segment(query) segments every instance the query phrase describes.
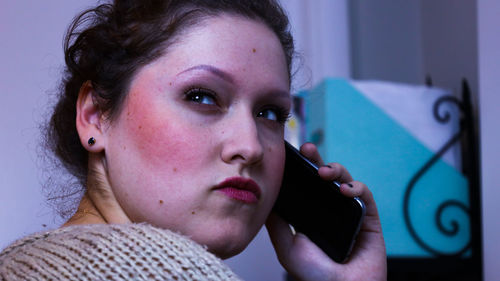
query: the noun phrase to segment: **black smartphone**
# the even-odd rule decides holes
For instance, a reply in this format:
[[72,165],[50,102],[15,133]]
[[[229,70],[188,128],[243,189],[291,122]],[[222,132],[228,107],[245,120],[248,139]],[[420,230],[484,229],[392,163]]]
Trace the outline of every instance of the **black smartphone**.
[[283,180],[279,195],[273,210],[292,226],[295,230],[304,234],[336,262],[342,263],[347,260],[354,244],[365,214],[365,206],[362,200],[358,198],[349,198],[340,193],[340,183],[333,181],[326,181],[320,178],[317,166],[301,155],[301,153],[285,140],[286,158]]

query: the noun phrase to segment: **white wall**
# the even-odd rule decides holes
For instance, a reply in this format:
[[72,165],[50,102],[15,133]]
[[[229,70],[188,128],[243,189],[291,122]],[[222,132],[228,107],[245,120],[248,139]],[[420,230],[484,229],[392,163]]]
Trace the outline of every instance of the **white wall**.
[[348,3],[344,0],[317,0],[313,1],[295,0],[281,0],[289,14],[292,26],[292,31],[296,41],[296,48],[299,54],[299,61],[302,57],[303,62],[295,79],[294,88],[298,89],[311,86],[316,84],[323,78],[328,76],[333,77],[342,77],[347,78],[351,76],[351,62],[348,21]]
[[46,205],[41,193],[41,179],[43,164],[38,154],[40,137],[38,128],[47,111],[48,94],[53,93],[61,76],[60,72],[63,61],[62,40],[65,29],[77,11],[94,1],[79,1],[58,0],[42,1],[30,0],[28,1],[2,1],[0,12],[0,33],[2,37],[0,43],[0,138],[6,141],[0,147],[0,249],[5,246],[14,239],[26,234],[53,227],[57,224],[51,211]]
[[500,280],[499,270],[500,266],[500,221],[499,217],[500,211],[500,130],[500,34],[500,2],[491,0],[478,0],[478,39],[479,61],[479,91],[481,146],[482,186],[482,204],[484,267],[484,280]]

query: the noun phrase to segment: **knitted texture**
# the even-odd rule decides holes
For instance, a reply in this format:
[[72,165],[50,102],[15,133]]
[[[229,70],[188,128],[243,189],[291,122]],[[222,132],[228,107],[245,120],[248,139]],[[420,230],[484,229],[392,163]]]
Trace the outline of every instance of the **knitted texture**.
[[11,280],[240,280],[223,262],[200,245],[185,237],[170,231],[143,224],[103,225],[77,225],[32,235],[15,242],[0,253],[0,280],[4,281]]

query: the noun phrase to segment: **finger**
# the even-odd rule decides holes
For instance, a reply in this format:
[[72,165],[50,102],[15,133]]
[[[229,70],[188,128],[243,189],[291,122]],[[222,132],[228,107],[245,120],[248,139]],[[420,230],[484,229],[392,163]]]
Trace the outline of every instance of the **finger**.
[[[382,233],[381,223],[375,201],[372,193],[366,185],[358,181],[350,181],[352,182],[343,183],[340,188],[342,194],[349,197],[359,197],[364,203],[366,210],[365,218],[364,218],[357,241],[356,246],[353,250],[351,257],[354,259],[358,258],[360,259],[364,259],[363,255],[369,255],[373,253],[378,253],[373,256],[381,256],[385,255],[385,245]],[[384,265],[384,262],[380,260],[380,264]]]
[[365,217],[361,230],[363,231],[378,233],[382,234],[382,230],[379,216],[376,204],[372,193],[364,183],[357,181],[351,181],[353,182],[343,183],[340,188],[342,194],[348,197],[356,197],[360,198],[363,202],[365,206],[366,210]]
[[324,165],[324,163],[321,157],[315,144],[311,143],[304,143],[300,148],[300,153],[310,160],[314,164],[319,167]]
[[319,168],[319,176],[325,180],[335,180],[341,183],[349,182],[354,181],[352,177],[345,167],[340,164],[336,163],[330,163],[328,164],[323,166]]
[[346,182],[342,183],[340,187],[341,193],[348,197],[356,197],[360,198],[364,201],[366,205],[370,205],[370,208],[374,211],[376,211],[375,202],[373,196],[373,195],[366,185],[364,183],[357,181],[348,181],[350,182]]
[[357,197],[363,200],[366,206],[367,215],[370,214],[378,214],[375,202],[372,193],[364,183],[357,181],[352,181],[348,182],[341,183],[340,189],[342,194],[348,197]]

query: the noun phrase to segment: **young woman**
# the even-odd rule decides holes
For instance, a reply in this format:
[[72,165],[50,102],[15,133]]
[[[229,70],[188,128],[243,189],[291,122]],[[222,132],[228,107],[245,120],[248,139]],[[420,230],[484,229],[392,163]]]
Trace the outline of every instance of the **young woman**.
[[[288,30],[288,19],[278,4],[272,0],[211,0],[132,1],[116,0],[85,12],[77,18],[68,32],[65,50],[67,69],[59,101],[52,116],[48,138],[52,142],[56,154],[73,174],[81,180],[85,192],[77,211],[61,229],[31,236],[17,242],[0,254],[0,280],[14,278],[56,279],[62,276],[66,279],[109,279],[113,280],[144,279],[224,280],[238,278],[218,260],[233,256],[243,251],[262,226],[266,224],[278,257],[284,268],[299,280],[385,280],[385,249],[377,210],[370,192],[364,184],[354,181],[343,166],[332,163],[319,170],[321,178],[343,182],[341,190],[345,196],[360,196],[367,204],[367,214],[355,249],[347,264],[336,264],[301,233],[292,234],[287,224],[271,212],[281,184],[285,158],[284,143],[284,124],[290,111],[291,101],[290,93],[293,40]],[[302,145],[301,152],[319,165],[323,164],[314,144]]]

